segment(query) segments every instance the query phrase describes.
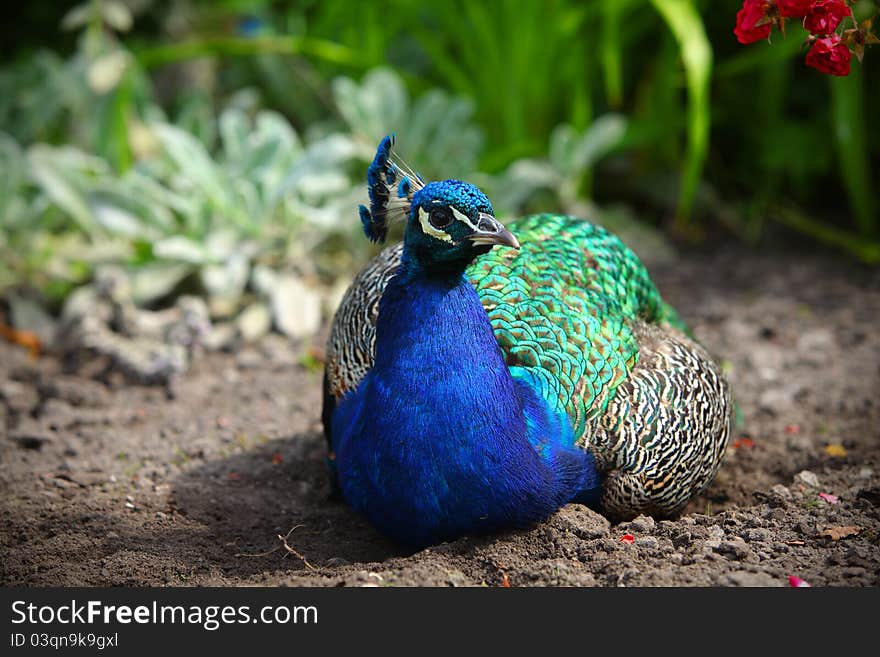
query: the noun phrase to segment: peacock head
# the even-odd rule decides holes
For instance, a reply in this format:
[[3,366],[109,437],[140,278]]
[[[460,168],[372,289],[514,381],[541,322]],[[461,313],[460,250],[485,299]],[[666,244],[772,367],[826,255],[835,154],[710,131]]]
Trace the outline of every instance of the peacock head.
[[409,255],[423,266],[465,265],[478,255],[488,252],[496,244],[520,249],[517,238],[494,217],[491,204],[485,194],[474,185],[458,180],[448,180],[425,183],[420,176],[392,159],[393,136],[387,136],[380,144],[373,162],[368,171],[368,182],[371,205],[370,209],[360,206],[361,219],[367,236],[374,241],[384,241],[389,220],[398,217],[406,220],[405,248]]
[[450,262],[468,263],[476,256],[489,251],[495,245],[504,245],[520,249],[517,238],[494,217],[492,207],[487,197],[474,185],[457,180],[446,180],[439,182],[431,182],[415,193],[410,211],[406,230],[405,245],[422,264],[440,264]]

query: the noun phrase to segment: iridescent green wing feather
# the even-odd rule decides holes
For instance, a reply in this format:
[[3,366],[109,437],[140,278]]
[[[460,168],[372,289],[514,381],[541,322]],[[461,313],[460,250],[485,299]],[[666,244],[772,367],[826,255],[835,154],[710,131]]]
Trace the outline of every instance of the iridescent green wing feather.
[[618,385],[623,382],[638,360],[638,344],[630,325],[635,319],[681,325],[677,315],[661,299],[640,260],[618,238],[601,227],[577,218],[543,214],[524,218],[507,225],[522,243],[522,250],[496,249],[480,258],[468,268],[467,275],[479,294],[508,363],[516,375],[528,378],[559,411],[567,413],[572,422],[576,440],[582,436],[588,423],[603,414]]

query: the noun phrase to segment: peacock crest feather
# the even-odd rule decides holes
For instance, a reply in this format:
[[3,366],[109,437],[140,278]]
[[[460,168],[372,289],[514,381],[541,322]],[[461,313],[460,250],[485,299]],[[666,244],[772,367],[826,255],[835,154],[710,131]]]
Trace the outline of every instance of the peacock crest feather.
[[385,243],[389,223],[398,220],[405,220],[409,213],[414,194],[425,186],[421,177],[410,169],[403,161],[395,161],[393,154],[395,134],[384,137],[378,148],[373,161],[368,169],[367,178],[370,208],[360,204],[359,213],[365,234],[372,242]]

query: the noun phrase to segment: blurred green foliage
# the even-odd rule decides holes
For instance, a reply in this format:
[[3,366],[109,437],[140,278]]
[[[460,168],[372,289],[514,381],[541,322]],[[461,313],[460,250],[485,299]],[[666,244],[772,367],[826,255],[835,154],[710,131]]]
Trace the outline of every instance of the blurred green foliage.
[[[628,203],[647,224],[669,225],[680,235],[697,237],[719,222],[745,240],[758,240],[771,220],[787,225],[871,263],[880,262],[878,189],[880,86],[867,83],[880,71],[880,53],[872,51],[847,79],[830,79],[802,65],[804,30],[790,22],[786,38],[743,48],[731,34],[739,0],[545,0],[333,2],[260,0],[91,0],[81,3],[37,3],[5,41],[6,60],[0,71],[0,206],[2,220],[0,287],[24,278],[59,298],[104,262],[116,262],[165,282],[143,298],[145,303],[188,281],[211,294],[234,293],[247,286],[250,269],[264,263],[328,282],[346,275],[369,249],[357,232],[356,204],[364,199],[363,171],[380,136],[397,130],[401,154],[427,177],[469,176],[485,186],[497,207],[506,212],[539,210],[584,211],[586,201]],[[45,15],[55,15],[59,38],[47,45]],[[869,15],[876,3],[861,2],[857,12]]]

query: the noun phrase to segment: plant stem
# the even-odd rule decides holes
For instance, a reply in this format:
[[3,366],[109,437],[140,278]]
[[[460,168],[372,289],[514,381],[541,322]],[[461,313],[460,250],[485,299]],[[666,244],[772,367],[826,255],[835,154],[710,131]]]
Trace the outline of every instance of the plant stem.
[[854,255],[866,264],[871,265],[880,264],[880,242],[866,240],[861,236],[849,232],[812,218],[792,207],[777,206],[770,211],[771,218],[782,224],[794,229],[824,243],[842,248]]

